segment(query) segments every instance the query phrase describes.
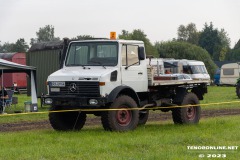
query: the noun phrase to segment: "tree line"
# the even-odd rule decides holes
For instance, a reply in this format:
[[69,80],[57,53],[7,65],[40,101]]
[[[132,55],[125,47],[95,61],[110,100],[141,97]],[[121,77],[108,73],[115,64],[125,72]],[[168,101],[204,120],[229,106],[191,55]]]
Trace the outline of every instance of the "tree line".
[[[147,55],[151,55],[155,57],[167,58],[184,59],[191,59],[200,60],[205,63],[210,74],[213,75],[214,71],[216,67],[213,62],[214,61],[234,60],[236,61],[240,60],[240,39],[232,49],[230,47],[230,39],[227,33],[224,29],[219,29],[214,27],[212,23],[209,24],[205,23],[202,30],[198,31],[194,23],[190,23],[186,25],[180,25],[177,29],[177,37],[169,41],[156,42],[152,44],[143,30],[139,29],[135,29],[131,32],[126,30],[122,30],[118,37],[119,39],[134,40],[140,40],[144,41]],[[60,41],[60,37],[55,37],[54,32],[54,26],[50,25],[43,26],[45,27],[40,27],[36,34],[36,38],[30,38],[30,45],[33,45],[35,43],[53,41]],[[0,53],[15,52],[28,52],[29,47],[24,38],[20,38],[14,43],[10,43],[6,42],[3,44],[0,43]],[[70,38],[74,40],[81,39],[85,39],[94,38],[93,36],[87,35],[81,35]]]
[[[50,25],[47,25],[43,27],[40,27],[38,31],[36,33],[36,38],[31,38],[30,41],[30,46],[31,46],[36,43],[46,42],[55,41],[60,41],[62,40],[58,37],[55,37],[54,26]],[[4,44],[1,44],[1,39],[0,42],[0,53],[18,52],[24,52],[24,53],[28,51],[30,47],[29,46],[25,40],[24,38],[20,38],[14,43],[5,42]],[[70,38],[72,39],[70,40],[88,39],[93,38],[93,36],[87,35],[79,35],[75,37]]]

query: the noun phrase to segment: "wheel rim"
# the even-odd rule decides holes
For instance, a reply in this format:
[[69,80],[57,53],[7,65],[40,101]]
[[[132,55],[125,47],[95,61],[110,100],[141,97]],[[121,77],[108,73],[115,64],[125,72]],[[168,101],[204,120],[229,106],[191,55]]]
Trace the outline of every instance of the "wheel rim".
[[196,107],[190,106],[192,107],[188,107],[187,110],[187,119],[189,120],[193,120],[195,118],[196,114]]
[[117,122],[120,124],[118,125],[125,126],[127,125],[131,122],[132,116],[131,110],[128,110],[124,109],[126,110],[121,110],[117,111]]

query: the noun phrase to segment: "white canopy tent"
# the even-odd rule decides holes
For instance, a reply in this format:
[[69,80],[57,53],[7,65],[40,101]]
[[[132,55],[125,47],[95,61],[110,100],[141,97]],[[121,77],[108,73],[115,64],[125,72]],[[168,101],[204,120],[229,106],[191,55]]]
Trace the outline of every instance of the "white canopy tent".
[[38,111],[37,99],[36,88],[36,67],[23,65],[8,61],[1,59],[0,60],[0,72],[2,79],[2,84],[3,82],[3,73],[13,73],[22,72],[27,73],[31,80],[31,106],[32,110],[30,111]]

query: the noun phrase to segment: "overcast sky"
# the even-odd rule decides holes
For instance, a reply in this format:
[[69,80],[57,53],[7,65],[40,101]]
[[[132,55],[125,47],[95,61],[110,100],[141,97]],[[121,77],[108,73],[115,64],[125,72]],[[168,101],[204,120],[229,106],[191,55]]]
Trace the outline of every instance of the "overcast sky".
[[91,35],[95,37],[102,37],[109,38],[109,31],[116,31],[119,35],[123,29],[132,32],[134,28],[143,30],[153,44],[157,41],[166,41],[177,37],[177,29],[181,24],[186,25],[192,22],[196,24],[198,30],[202,30],[204,23],[208,23],[213,22],[214,27],[219,29],[224,28],[231,40],[231,48],[240,38],[240,0],[117,0],[119,1],[113,0],[0,0],[0,40],[2,45],[5,42],[15,43],[18,38],[23,38],[28,42],[30,42],[30,38],[36,38],[36,32],[42,27],[49,24],[55,27],[55,36],[60,38],[67,37],[71,38],[80,35]]

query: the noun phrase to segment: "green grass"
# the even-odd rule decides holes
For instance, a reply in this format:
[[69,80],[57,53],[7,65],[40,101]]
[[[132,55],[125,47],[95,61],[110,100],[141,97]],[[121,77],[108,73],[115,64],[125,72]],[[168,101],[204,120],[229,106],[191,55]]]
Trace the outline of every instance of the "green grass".
[[[208,89],[208,93],[204,95],[204,100],[203,100],[199,103],[203,104],[207,104],[207,106],[203,105],[202,108],[205,109],[215,109],[232,108],[240,108],[240,100],[236,95],[236,91],[235,87],[217,86],[209,86]],[[235,101],[239,101],[238,103],[216,104],[210,104],[213,103],[232,102],[237,102]]]
[[[29,112],[25,112],[25,107],[24,102],[27,101],[31,101],[31,97],[26,95],[27,94],[15,94],[14,97],[18,97],[18,104],[14,105],[13,105],[9,108],[10,107],[6,107],[5,113],[6,111],[7,115],[0,115],[0,123],[8,123],[26,121],[36,121],[41,120],[48,119],[48,114],[49,106],[46,105],[46,106],[41,107],[40,104],[40,99],[38,99],[38,111],[40,112],[33,112],[35,113]],[[16,111],[19,112],[21,112],[21,114],[15,113]],[[41,112],[47,112],[43,114]],[[11,115],[14,114],[13,116]]]
[[238,159],[240,156],[239,148],[237,151],[202,151],[198,150],[196,151],[188,150],[186,146],[238,146],[240,143],[239,133],[240,127],[239,123],[240,117],[238,116],[233,116],[229,117],[223,117],[204,119],[197,125],[173,125],[172,122],[158,122],[152,123],[139,127],[133,131],[121,133],[117,132],[109,132],[105,131],[99,126],[84,127],[80,132],[59,132],[51,130],[42,130],[4,133],[0,133],[0,147],[0,159],[8,160],[9,159],[57,159],[108,159],[110,160],[115,159],[162,159],[166,160],[193,159],[199,159],[198,156],[200,153],[209,154],[209,153],[216,154],[222,153],[227,155],[227,159]]
[[[240,116],[230,116],[226,117],[221,117],[201,119],[199,125],[174,125],[172,121],[166,121],[150,122],[143,126],[138,127],[136,130],[122,133],[116,132],[105,132],[100,123],[95,126],[89,126],[85,125],[81,131],[77,132],[58,132],[51,129],[14,132],[0,132],[0,160],[22,159],[26,160],[39,159],[45,160],[72,159],[119,159],[123,160],[128,159],[132,160],[139,159],[152,159],[177,160],[182,159],[186,160],[191,159],[199,159],[198,154],[226,154],[228,159],[239,159],[240,155],[239,149],[236,151],[210,151],[212,150],[203,151],[199,150],[195,151],[187,149],[187,146],[238,146],[240,142],[239,132],[240,128],[239,122]],[[201,102],[203,104],[234,101],[238,101],[234,87],[220,87],[210,86],[208,89],[209,91]],[[48,119],[48,113],[43,114],[36,114],[9,116],[0,116],[0,123],[14,122],[33,121],[44,119]],[[204,106],[203,109],[239,108],[239,103],[224,105],[216,105]],[[24,102],[31,99],[25,95],[17,95],[19,102],[16,108],[18,110],[24,109]],[[39,102],[39,111],[44,112],[48,110],[48,105],[41,108]]]

